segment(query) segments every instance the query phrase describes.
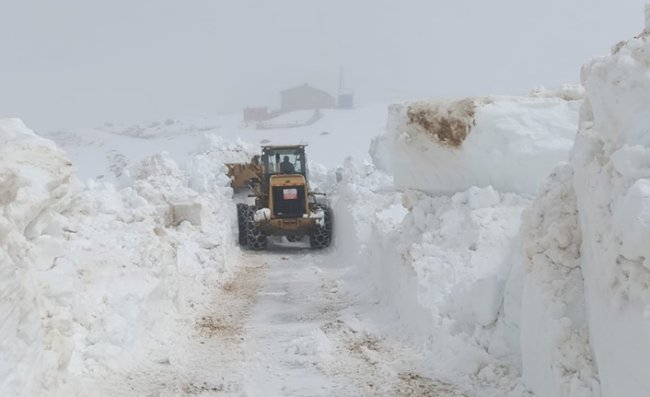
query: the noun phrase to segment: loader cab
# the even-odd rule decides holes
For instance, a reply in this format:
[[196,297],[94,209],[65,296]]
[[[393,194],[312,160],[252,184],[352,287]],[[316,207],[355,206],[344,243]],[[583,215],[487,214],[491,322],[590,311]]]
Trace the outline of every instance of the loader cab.
[[[305,154],[305,145],[299,145],[297,146],[267,146],[262,148],[262,160],[267,180],[271,175],[290,174],[301,174],[307,178],[307,174]],[[286,162],[291,163],[291,171],[287,172]]]
[[261,189],[266,196],[258,205],[270,208],[272,218],[300,218],[308,212],[308,200],[307,171],[304,145],[297,145],[293,146],[266,146],[262,148],[262,163],[265,171],[261,185]]

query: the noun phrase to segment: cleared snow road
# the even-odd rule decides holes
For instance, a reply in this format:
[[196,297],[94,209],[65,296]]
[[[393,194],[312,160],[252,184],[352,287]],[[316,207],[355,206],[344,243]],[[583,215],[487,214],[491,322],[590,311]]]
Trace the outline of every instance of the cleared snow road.
[[404,346],[399,346],[377,338],[361,330],[359,320],[354,315],[358,302],[337,288],[337,281],[345,270],[331,265],[335,255],[329,251],[318,252],[292,247],[275,246],[271,250],[261,253],[244,252],[242,269],[233,280],[214,292],[211,305],[197,318],[193,334],[183,336],[168,360],[162,358],[156,365],[128,375],[126,380],[105,390],[112,395],[176,396],[181,395],[228,396],[463,396],[443,383],[436,382],[412,372],[396,369],[408,367],[408,363],[418,359],[417,354]]
[[243,271],[245,276],[237,279],[230,292],[248,297],[254,301],[242,331],[241,348],[244,360],[241,364],[240,385],[229,384],[232,394],[251,396],[372,396],[432,396],[461,395],[450,391],[448,387],[412,373],[394,371],[390,364],[409,360],[407,350],[387,343],[363,332],[352,329],[343,318],[349,318],[355,303],[338,289],[337,282],[343,270],[332,265],[332,253],[281,247],[259,254],[247,253],[244,258],[253,269]]
[[247,254],[253,263],[264,257],[266,276],[257,293],[255,302],[244,330],[245,346],[245,378],[242,389],[244,395],[255,396],[357,396],[361,395],[412,396],[435,396],[454,395],[443,385],[411,373],[400,373],[391,368],[391,363],[407,359],[399,354],[403,350],[349,326],[343,318],[349,318],[355,303],[338,289],[336,281],[344,270],[331,266],[332,254],[276,247],[276,249],[259,255]]

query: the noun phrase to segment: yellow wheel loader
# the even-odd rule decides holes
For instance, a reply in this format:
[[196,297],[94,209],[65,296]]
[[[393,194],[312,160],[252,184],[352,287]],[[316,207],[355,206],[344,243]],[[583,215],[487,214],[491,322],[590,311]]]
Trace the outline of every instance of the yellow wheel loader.
[[245,246],[253,250],[264,250],[267,246],[267,236],[285,236],[290,241],[299,241],[308,236],[312,248],[321,249],[329,246],[332,239],[332,212],[325,200],[316,198],[325,195],[310,191],[308,182],[307,163],[305,155],[305,145],[294,145],[290,146],[263,146],[261,156],[256,156],[250,164],[227,164],[233,185],[233,189],[247,184],[252,190],[251,196],[255,198],[255,205],[237,204],[237,209],[240,245]]

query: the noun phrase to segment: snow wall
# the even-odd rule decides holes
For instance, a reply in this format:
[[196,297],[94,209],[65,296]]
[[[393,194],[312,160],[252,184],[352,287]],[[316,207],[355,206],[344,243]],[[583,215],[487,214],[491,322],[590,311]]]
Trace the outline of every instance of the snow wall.
[[[338,203],[363,225],[359,234],[362,256],[368,256],[369,269],[384,300],[395,308],[402,329],[394,332],[409,338],[443,365],[432,371],[451,380],[460,375],[481,382],[493,382],[513,396],[529,390],[538,396],[598,396],[624,390],[626,395],[644,395],[648,391],[631,382],[633,374],[622,363],[633,356],[640,372],[643,351],[633,350],[647,330],[640,314],[635,323],[601,329],[605,325],[622,324],[619,315],[630,311],[604,310],[612,299],[601,291],[622,282],[618,279],[632,269],[620,272],[585,269],[586,258],[595,252],[600,264],[608,251],[613,264],[621,261],[624,252],[586,248],[585,234],[600,238],[627,229],[629,261],[645,259],[644,230],[646,208],[639,203],[646,190],[634,179],[617,199],[612,201],[614,183],[602,187],[602,202],[593,201],[594,176],[581,171],[585,152],[593,156],[603,153],[603,147],[585,146],[585,135],[616,152],[607,175],[614,175],[615,162],[639,179],[643,175],[645,149],[637,145],[624,154],[605,139],[594,137],[598,118],[591,97],[604,94],[592,92],[593,71],[605,62],[615,64],[623,61],[606,59],[586,67],[584,81],[589,97],[583,107],[582,88],[568,86],[557,92],[537,91],[530,97],[495,97],[395,105],[389,109],[388,133],[373,140],[371,151],[376,169],[355,171],[366,175],[340,190],[357,190]],[[612,224],[604,213],[588,215],[601,226],[596,233],[585,228],[588,208],[615,208],[616,201],[623,220]],[[637,335],[627,335],[633,355],[623,355],[614,363],[616,345],[604,336],[627,330]],[[396,191],[392,196],[385,194],[388,189],[373,182],[380,171],[391,173]],[[604,129],[616,132],[627,118],[639,120],[643,112],[637,109]],[[603,376],[603,367],[627,383],[608,387]],[[640,283],[631,283],[634,287],[610,296],[629,296],[631,291],[641,292]],[[570,158],[581,113],[580,135]],[[630,134],[638,136],[643,119]],[[598,101],[605,115],[612,110]],[[646,85],[630,82],[642,92]],[[617,48],[619,54],[630,46]],[[589,203],[583,210],[581,199]]]
[[104,381],[126,379],[130,370],[151,361],[167,363],[182,374],[183,364],[178,362],[176,351],[184,344],[180,338],[195,331],[193,320],[211,308],[211,290],[230,275],[237,261],[233,229],[232,193],[223,163],[226,142],[210,136],[182,169],[165,153],[153,155],[126,169],[119,186],[91,181],[84,187],[76,180],[72,164],[52,142],[37,136],[16,119],[0,120],[0,342],[0,395],[84,395],[91,389],[100,395],[111,395],[111,390],[96,389]]
[[[522,357],[520,348],[522,300],[526,271],[520,230],[522,214],[549,173],[562,161],[567,161],[578,126],[578,115],[583,93],[582,87],[567,86],[557,91],[538,90],[528,97],[492,97],[395,105],[389,108],[387,133],[375,139],[370,147],[374,165],[343,167],[334,206],[337,219],[336,247],[345,259],[355,258],[367,274],[371,274],[375,289],[383,302],[394,310],[389,321],[395,326],[390,332],[430,355],[431,375],[457,384],[474,382],[494,384],[496,395],[521,396],[529,386],[520,384]],[[539,307],[531,316],[542,313]]]
[[504,383],[512,396],[523,393],[503,368],[519,370],[524,387],[538,396],[650,396],[647,360],[650,355],[650,323],[648,315],[650,296],[650,123],[650,25],[638,36],[615,46],[610,56],[597,59],[582,67],[585,102],[576,100],[580,95],[559,95],[534,92],[534,98],[474,98],[458,101],[435,101],[392,106],[389,110],[388,133],[373,140],[371,151],[376,168],[392,175],[397,191],[389,205],[405,207],[406,216],[378,205],[374,215],[367,209],[386,188],[368,187],[355,208],[352,194],[340,206],[372,225],[363,235],[371,273],[386,302],[396,306],[400,324],[423,348],[456,372],[481,381]]
[[646,29],[636,38],[617,44],[610,56],[594,60],[582,68],[582,80],[588,94],[581,113],[580,128],[572,156],[573,182],[582,233],[581,266],[584,278],[586,309],[591,346],[600,377],[603,396],[635,396],[650,395],[650,379],[647,375],[647,363],[650,356],[650,217],[650,8],[646,7]]
[[650,243],[650,82],[650,40],[649,33],[650,8],[646,7],[646,29],[634,39],[616,44],[610,56],[593,60],[582,68],[582,83],[586,90],[586,97],[580,113],[579,130],[569,164],[559,167],[549,178],[530,209],[524,214],[522,230],[525,275],[522,302],[521,341],[524,381],[540,396],[650,396],[650,381],[647,376],[647,360],[650,355],[650,322],[648,315],[650,296]]

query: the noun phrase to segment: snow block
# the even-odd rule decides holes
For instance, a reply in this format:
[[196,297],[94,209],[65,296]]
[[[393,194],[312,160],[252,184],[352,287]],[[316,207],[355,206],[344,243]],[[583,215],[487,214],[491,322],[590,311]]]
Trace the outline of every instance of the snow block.
[[202,222],[202,206],[200,202],[194,201],[190,201],[186,202],[172,203],[171,206],[171,225],[178,225],[186,221],[196,226],[200,226]]
[[541,95],[528,97],[481,97],[458,100],[440,100],[394,105],[389,108],[388,133],[377,138],[372,142],[371,155],[376,165],[394,176],[396,187],[416,189],[435,194],[464,191],[473,186],[482,187],[492,186],[499,191],[533,195],[544,179],[558,162],[567,160],[577,129],[578,111],[582,100],[573,99],[580,96],[580,90],[576,89],[571,95],[562,93]]

